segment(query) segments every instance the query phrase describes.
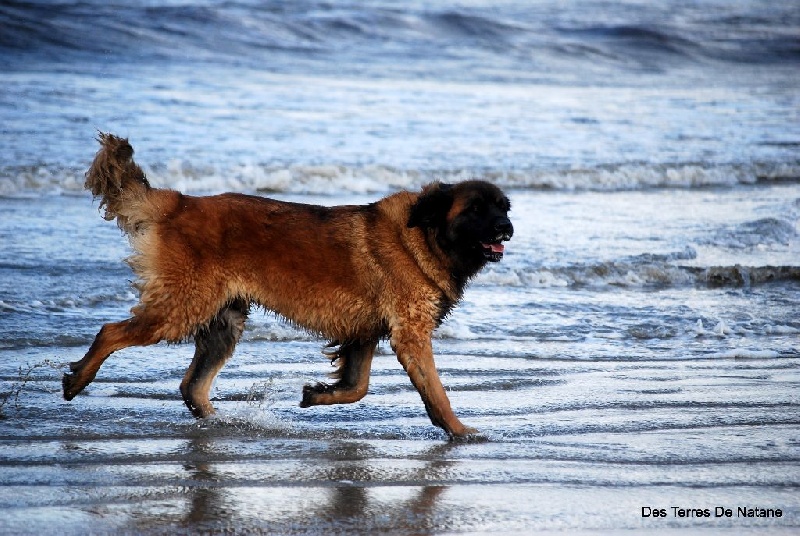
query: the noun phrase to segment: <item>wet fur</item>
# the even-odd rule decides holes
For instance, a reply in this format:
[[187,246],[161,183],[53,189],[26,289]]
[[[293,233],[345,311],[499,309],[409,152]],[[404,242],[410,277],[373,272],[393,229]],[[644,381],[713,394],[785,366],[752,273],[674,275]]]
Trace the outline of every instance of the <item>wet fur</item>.
[[[256,303],[299,326],[335,342],[336,382],[304,387],[301,406],[357,402],[367,393],[372,356],[379,341],[387,337],[422,399],[433,423],[452,436],[463,436],[475,431],[463,425],[453,413],[432,359],[431,332],[458,302],[469,279],[488,261],[480,252],[480,240],[488,240],[503,229],[507,240],[513,231],[506,215],[510,207],[507,198],[493,185],[477,180],[447,186],[436,182],[417,193],[401,191],[369,205],[326,207],[284,202],[240,194],[197,197],[170,190],[152,188],[133,158],[133,150],[126,139],[100,134],[101,148],[87,173],[86,188],[99,198],[107,219],[113,219],[128,234],[135,253],[128,261],[136,275],[140,299],[128,320],[104,325],[83,359],[71,365],[71,372],[63,377],[64,399],[71,400],[94,378],[105,359],[116,350],[166,341],[177,342],[193,337],[196,353],[179,389],[186,404],[195,417],[205,417],[215,412],[208,397],[213,381],[240,339],[250,306]],[[479,204],[486,217],[476,216]]]

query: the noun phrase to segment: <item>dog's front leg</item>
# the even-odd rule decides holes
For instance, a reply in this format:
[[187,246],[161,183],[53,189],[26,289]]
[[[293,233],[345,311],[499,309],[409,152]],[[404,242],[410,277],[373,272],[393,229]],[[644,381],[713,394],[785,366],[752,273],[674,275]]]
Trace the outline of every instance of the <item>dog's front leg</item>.
[[453,412],[450,403],[435,367],[430,337],[430,333],[423,334],[396,333],[392,334],[392,346],[400,362],[423,400],[428,414],[433,424],[445,430],[451,438],[460,438],[477,433],[476,429],[463,425]]
[[120,322],[104,324],[85,356],[80,360],[70,364],[71,373],[64,374],[62,380],[64,399],[68,401],[72,399],[93,381],[99,369],[106,359],[114,352],[132,346],[144,346],[157,343],[161,338],[157,330],[158,324],[149,318],[138,316]]

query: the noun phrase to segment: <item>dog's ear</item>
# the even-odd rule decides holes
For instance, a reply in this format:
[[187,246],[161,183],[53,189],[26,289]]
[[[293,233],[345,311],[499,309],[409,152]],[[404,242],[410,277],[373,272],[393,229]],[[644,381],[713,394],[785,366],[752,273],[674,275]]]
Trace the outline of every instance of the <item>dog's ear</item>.
[[409,219],[407,223],[408,228],[418,227],[423,228],[434,228],[444,223],[446,216],[452,205],[453,199],[452,185],[443,183],[436,182],[425,187],[415,203],[411,207]]

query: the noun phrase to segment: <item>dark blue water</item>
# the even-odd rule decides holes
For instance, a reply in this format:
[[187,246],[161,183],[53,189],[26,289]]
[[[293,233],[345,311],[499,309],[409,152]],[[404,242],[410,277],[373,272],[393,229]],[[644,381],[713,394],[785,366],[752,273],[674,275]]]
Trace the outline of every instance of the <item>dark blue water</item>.
[[309,72],[346,75],[481,81],[551,81],[569,77],[574,83],[579,66],[590,69],[582,78],[585,84],[597,83],[609,75],[661,73],[701,65],[720,73],[743,64],[791,69],[800,62],[798,34],[800,11],[793,3],[671,0],[659,3],[590,1],[578,3],[505,1],[499,2],[415,2],[213,1],[81,2],[5,2],[1,11],[3,64],[16,68],[49,63],[84,62],[84,69],[98,63],[109,67],[123,63],[212,63],[280,72]]
[[156,182],[184,189],[259,189],[294,192],[383,189],[418,185],[432,178],[480,174],[509,185],[525,187],[595,189],[732,184],[795,179],[800,175],[800,94],[796,75],[800,62],[800,10],[793,2],[670,1],[666,2],[397,2],[4,2],[0,9],[1,133],[0,192],[79,190],[90,153],[85,142],[99,129],[131,136]]

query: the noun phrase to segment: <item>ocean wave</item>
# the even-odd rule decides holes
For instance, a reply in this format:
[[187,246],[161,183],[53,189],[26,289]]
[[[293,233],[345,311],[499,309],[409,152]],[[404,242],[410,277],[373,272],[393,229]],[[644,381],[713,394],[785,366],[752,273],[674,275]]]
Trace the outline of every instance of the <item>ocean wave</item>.
[[748,288],[753,286],[774,283],[800,282],[800,266],[720,266],[706,267],[684,266],[662,261],[644,262],[615,261],[590,264],[577,264],[560,267],[491,268],[476,277],[476,284],[491,286],[555,288],[589,288],[597,290],[605,288],[664,288],[694,286],[702,288]]
[[755,285],[780,282],[800,281],[800,266],[772,266],[750,267],[735,265],[737,266],[721,266],[705,268],[695,268],[687,269],[696,274],[698,283],[713,287],[749,287]]
[[119,304],[133,304],[137,299],[136,295],[130,291],[122,293],[114,293],[91,295],[71,296],[55,299],[34,300],[26,301],[18,300],[0,301],[0,312],[7,313],[17,313],[41,315],[48,315],[61,313],[78,312],[93,308],[110,305],[115,306]]
[[[446,69],[452,77],[507,77],[542,76],[544,71],[573,70],[577,61],[590,67],[657,70],[670,67],[677,59],[686,63],[706,63],[711,60],[728,63],[796,63],[800,58],[796,37],[797,13],[787,6],[717,1],[701,11],[684,2],[625,4],[617,6],[604,2],[586,2],[574,9],[559,2],[505,2],[499,6],[492,2],[442,2],[431,5],[366,2],[357,4],[309,1],[261,3],[242,0],[232,1],[117,3],[84,0],[57,2],[4,2],[0,9],[0,53],[8,61],[91,61],[105,64],[123,61],[215,61],[286,70],[311,62],[322,67],[383,73],[399,68],[431,74]],[[490,56],[493,69],[465,69]]]
[[712,358],[727,359],[748,359],[752,360],[767,359],[775,359],[780,357],[780,352],[769,350],[753,350],[742,348],[736,348],[716,353],[710,354],[706,357]]
[[266,319],[259,319],[262,321],[257,322],[251,319],[246,326],[243,336],[243,340],[250,341],[267,341],[271,342],[282,341],[299,341],[318,340],[319,338],[304,330],[294,327],[286,322],[268,315]]
[[794,223],[782,219],[772,218],[765,218],[758,220],[744,223],[719,230],[708,242],[716,246],[734,249],[745,249],[775,244],[787,245],[798,236]]
[[[332,195],[344,193],[386,193],[401,189],[417,189],[422,185],[435,180],[450,182],[476,178],[488,180],[504,188],[562,191],[623,191],[665,188],[683,189],[747,185],[782,182],[800,182],[800,161],[791,162],[735,164],[655,164],[637,163],[598,166],[593,168],[508,170],[498,169],[407,170],[377,165],[358,167],[339,165],[296,165],[284,167],[246,163],[226,167],[210,165],[199,166],[183,160],[174,160],[166,163],[142,164],[153,187],[174,189],[189,193],[210,193],[227,191]],[[83,189],[85,169],[65,166],[0,166],[0,196],[80,193]]]

